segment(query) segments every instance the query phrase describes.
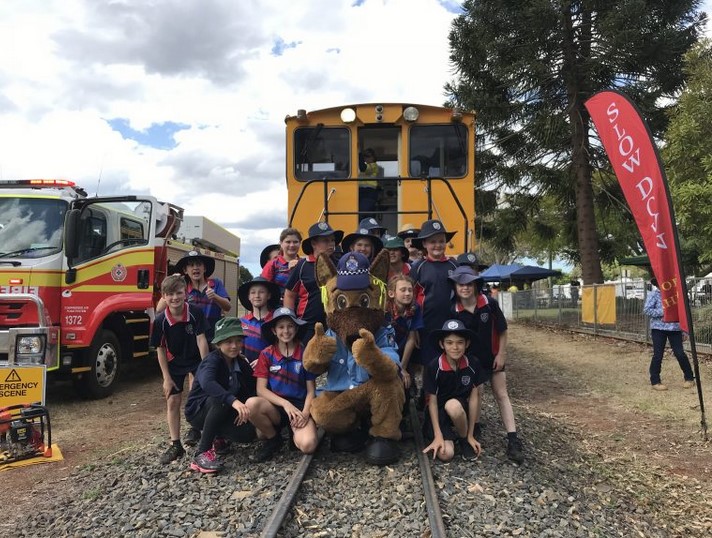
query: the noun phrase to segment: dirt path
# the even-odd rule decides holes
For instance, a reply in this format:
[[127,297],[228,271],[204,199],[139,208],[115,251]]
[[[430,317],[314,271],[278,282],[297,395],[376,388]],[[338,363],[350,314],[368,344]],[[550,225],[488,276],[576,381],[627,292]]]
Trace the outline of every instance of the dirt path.
[[[712,529],[712,500],[712,465],[711,443],[703,441],[700,432],[700,412],[695,389],[682,389],[682,377],[673,357],[665,358],[662,377],[671,390],[659,393],[651,390],[646,377],[650,351],[644,346],[512,323],[510,330],[507,373],[515,414],[538,414],[569,425],[571,440],[600,461],[600,473],[615,477],[621,488],[637,493],[642,509],[660,512],[673,529]],[[77,470],[91,468],[92,463],[140,447],[153,446],[157,456],[166,433],[163,401],[160,394],[160,377],[156,368],[144,367],[143,372],[126,376],[118,392],[107,400],[89,402],[76,400],[69,384],[51,387],[48,394],[54,437],[64,455],[64,462],[30,466],[2,473],[3,486],[0,490],[0,504],[14,507],[14,514],[53,502],[61,495],[81,495],[83,486],[76,478]],[[712,372],[708,363],[701,365],[705,402],[712,407]],[[8,529],[12,522],[6,521],[0,529]]]

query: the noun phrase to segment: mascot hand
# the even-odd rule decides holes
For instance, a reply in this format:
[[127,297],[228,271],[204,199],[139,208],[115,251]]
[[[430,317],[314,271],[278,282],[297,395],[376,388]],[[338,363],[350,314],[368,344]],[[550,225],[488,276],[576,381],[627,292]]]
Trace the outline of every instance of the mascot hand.
[[355,359],[360,365],[364,366],[364,360],[368,360],[366,358],[380,352],[375,342],[373,334],[366,329],[362,328],[359,331],[360,338],[356,340],[352,346],[352,353]]
[[315,333],[313,337],[309,342],[304,352],[303,359],[304,366],[306,370],[314,374],[319,375],[325,372],[337,350],[337,345],[335,337],[325,336],[324,327],[322,323],[315,323]]

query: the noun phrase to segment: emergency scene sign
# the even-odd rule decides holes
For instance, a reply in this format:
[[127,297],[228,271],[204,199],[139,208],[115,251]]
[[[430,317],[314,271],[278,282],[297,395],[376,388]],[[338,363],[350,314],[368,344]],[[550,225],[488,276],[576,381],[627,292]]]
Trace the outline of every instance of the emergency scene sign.
[[10,367],[0,367],[0,407],[5,407],[15,405],[37,403],[44,405],[45,393],[46,370],[44,366],[14,366]]

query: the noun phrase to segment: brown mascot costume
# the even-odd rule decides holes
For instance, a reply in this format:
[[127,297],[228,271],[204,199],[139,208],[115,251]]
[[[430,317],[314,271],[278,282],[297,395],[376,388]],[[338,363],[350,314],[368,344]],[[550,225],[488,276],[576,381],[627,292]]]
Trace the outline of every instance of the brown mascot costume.
[[336,268],[327,255],[321,255],[316,262],[316,280],[321,289],[329,329],[325,332],[322,324],[316,323],[314,336],[309,342],[303,354],[303,364],[308,371],[318,375],[327,372],[326,385],[312,405],[311,413],[317,424],[332,435],[332,451],[359,451],[367,441],[364,424],[368,427],[367,461],[377,465],[385,465],[398,461],[399,451],[396,443],[401,437],[400,424],[405,397],[398,356],[394,343],[392,330],[385,321],[386,281],[389,269],[388,251],[383,250],[370,265],[363,253],[351,252],[343,255]]

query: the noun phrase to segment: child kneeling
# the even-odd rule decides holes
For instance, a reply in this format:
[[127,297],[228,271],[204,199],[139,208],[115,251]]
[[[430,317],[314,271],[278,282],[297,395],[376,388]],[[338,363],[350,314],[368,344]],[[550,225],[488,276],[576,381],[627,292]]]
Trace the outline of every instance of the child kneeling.
[[224,449],[226,439],[243,443],[252,441],[255,437],[254,427],[249,422],[250,412],[246,402],[255,397],[255,383],[249,363],[241,354],[244,336],[240,320],[232,317],[219,319],[215,327],[215,335],[212,342],[217,348],[206,356],[199,366],[186,404],[185,413],[186,418],[193,428],[202,432],[195,456],[190,465],[191,469],[204,473],[215,473],[222,469],[222,464],[216,455]]
[[423,433],[426,440],[431,442],[422,452],[433,451],[433,460],[436,456],[442,461],[450,461],[455,455],[455,443],[458,442],[463,460],[475,459],[481,451],[481,446],[474,436],[474,429],[479,400],[478,386],[481,382],[480,370],[477,360],[466,355],[466,351],[474,337],[474,333],[466,328],[461,321],[452,319],[446,321],[441,330],[434,331],[430,334],[431,342],[441,348],[443,352],[437,359],[429,362],[425,368],[423,383],[427,401],[427,412],[424,417]]
[[315,394],[316,376],[306,371],[302,364],[303,347],[299,339],[299,331],[306,323],[298,318],[290,308],[282,307],[274,311],[272,319],[262,325],[262,338],[272,343],[260,353],[254,373],[257,380],[257,397],[249,400],[247,404],[250,409],[250,420],[265,441],[252,457],[252,461],[261,462],[270,459],[280,448],[282,444],[281,430],[288,424],[292,429],[294,445],[303,453],[310,454],[317,450],[317,429],[314,421],[310,416],[310,408]]

